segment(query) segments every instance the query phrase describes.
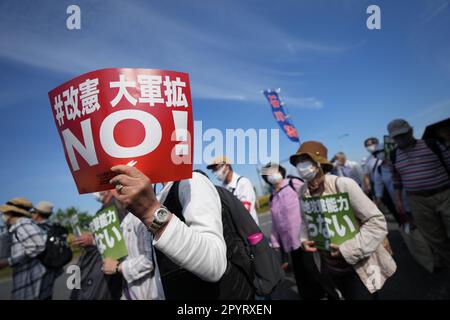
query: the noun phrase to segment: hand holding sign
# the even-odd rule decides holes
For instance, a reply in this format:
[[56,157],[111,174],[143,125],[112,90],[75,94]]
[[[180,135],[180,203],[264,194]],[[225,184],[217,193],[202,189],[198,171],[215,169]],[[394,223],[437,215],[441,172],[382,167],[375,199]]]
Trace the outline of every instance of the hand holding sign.
[[83,248],[86,247],[94,245],[94,239],[92,234],[90,233],[84,233],[74,239],[72,243],[74,246],[83,247]]
[[314,241],[304,241],[302,244],[304,251],[309,252],[313,252],[317,251],[317,247],[316,249]]
[[193,157],[192,146],[193,124],[192,109],[188,74],[179,72],[160,70],[121,68],[123,69],[103,69],[84,74],[63,84],[48,93],[56,125],[64,147],[65,155],[79,192],[84,193],[106,190],[114,188],[109,182],[113,175],[109,168],[115,165],[133,163],[154,182],[164,182],[190,178],[192,174],[192,163]]
[[109,181],[113,185],[119,185],[123,186],[118,191],[118,196],[116,197],[125,207],[129,211],[143,222],[147,226],[151,225],[153,218],[153,214],[160,206],[152,187],[150,179],[137,169],[133,167],[124,165],[120,165],[110,168],[112,172],[119,174]]
[[[353,238],[359,231],[359,225],[351,207],[348,193],[338,193],[319,197],[303,197],[302,201],[305,210],[304,212],[308,229],[309,239],[313,241],[315,248],[334,252],[336,257],[340,254],[337,246],[348,240]],[[308,242],[305,246],[309,247]]]
[[331,257],[336,258],[340,257],[341,255],[341,251],[340,253],[339,246],[337,244],[331,243],[330,246],[331,251],[330,253]]
[[117,272],[119,262],[117,260],[110,258],[105,258],[103,261],[103,263],[102,270],[105,274],[110,275],[116,274],[116,270]]

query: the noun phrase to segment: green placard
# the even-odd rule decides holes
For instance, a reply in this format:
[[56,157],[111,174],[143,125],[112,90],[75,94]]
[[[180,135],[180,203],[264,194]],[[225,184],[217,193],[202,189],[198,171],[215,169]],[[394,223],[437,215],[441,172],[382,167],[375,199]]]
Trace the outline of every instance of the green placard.
[[391,159],[390,160],[391,151],[395,149],[396,148],[396,144],[394,140],[389,136],[384,135],[384,145],[385,159],[390,161]]
[[304,197],[303,200],[306,220],[310,240],[314,241],[316,248],[324,250],[330,250],[329,246],[331,243],[339,245],[349,239],[352,239],[359,231],[359,227],[350,204],[348,193],[340,193],[319,197]]
[[120,224],[116,207],[112,205],[97,212],[90,225],[92,231],[95,237],[97,247],[103,258],[111,258],[117,260],[128,255],[122,232],[121,231]]

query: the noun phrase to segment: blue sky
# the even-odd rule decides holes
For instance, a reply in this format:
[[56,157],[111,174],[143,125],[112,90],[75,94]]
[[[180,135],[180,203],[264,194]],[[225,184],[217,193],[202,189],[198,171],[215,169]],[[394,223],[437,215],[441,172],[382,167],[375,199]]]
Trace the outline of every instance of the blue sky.
[[[51,200],[59,207],[75,206],[93,213],[98,206],[90,195],[79,196],[64,157],[62,146],[52,118],[47,92],[62,83],[82,73],[106,67],[134,67],[167,69],[188,72],[190,76],[195,120],[203,120],[203,129],[212,128],[277,128],[261,89],[282,87],[282,96],[303,141],[314,139],[324,142],[331,154],[343,149],[351,160],[359,160],[366,155],[361,142],[368,136],[382,137],[390,120],[399,117],[409,119],[419,137],[425,126],[450,116],[450,0],[420,1],[366,1],[360,0],[330,1],[227,1],[223,0],[153,1],[23,1],[3,0],[0,4],[0,110],[1,124],[0,128],[1,202],[18,195],[28,197],[33,201]],[[71,31],[66,29],[66,7],[74,3],[81,7],[81,30]],[[366,28],[366,9],[372,3],[381,7],[382,29],[371,31]],[[298,146],[280,133],[280,156],[283,160],[296,151]],[[235,166],[236,171],[258,182],[254,165]],[[349,136],[340,141],[336,138],[344,134]]]

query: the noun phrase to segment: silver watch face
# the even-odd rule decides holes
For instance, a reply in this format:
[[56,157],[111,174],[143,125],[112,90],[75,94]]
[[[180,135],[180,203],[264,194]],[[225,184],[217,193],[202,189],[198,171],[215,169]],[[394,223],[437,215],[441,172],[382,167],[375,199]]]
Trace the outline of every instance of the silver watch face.
[[166,219],[167,221],[169,215],[169,211],[168,210],[164,208],[161,208],[156,211],[155,218],[156,221],[161,224],[162,223],[166,222]]

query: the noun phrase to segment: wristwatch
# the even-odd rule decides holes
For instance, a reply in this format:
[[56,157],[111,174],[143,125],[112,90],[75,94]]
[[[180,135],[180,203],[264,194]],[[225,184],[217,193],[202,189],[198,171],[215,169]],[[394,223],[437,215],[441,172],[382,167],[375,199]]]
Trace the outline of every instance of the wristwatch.
[[170,215],[170,212],[166,207],[162,206],[156,210],[153,215],[153,220],[151,224],[148,228],[148,229],[151,233],[155,234],[164,226],[168,223]]

